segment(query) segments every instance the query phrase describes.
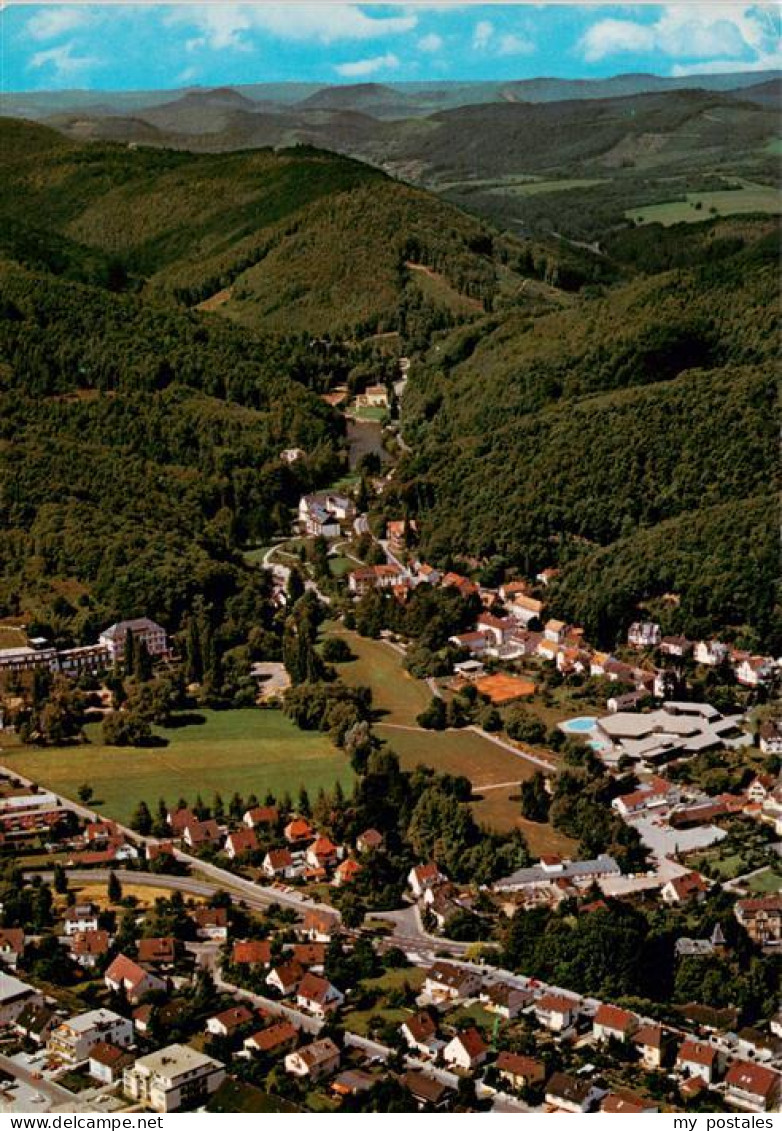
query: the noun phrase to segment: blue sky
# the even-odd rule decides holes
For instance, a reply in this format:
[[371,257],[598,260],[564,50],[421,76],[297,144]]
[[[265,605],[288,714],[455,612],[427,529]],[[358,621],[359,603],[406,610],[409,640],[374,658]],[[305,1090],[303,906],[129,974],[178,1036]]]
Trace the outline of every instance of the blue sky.
[[333,82],[509,79],[539,76],[600,77],[633,70],[666,75],[773,68],[781,66],[779,6],[728,2],[626,5],[430,3],[384,4],[316,3],[141,3],[17,4],[12,1],[1,13],[2,88],[9,91],[75,88],[118,90],[281,81]]

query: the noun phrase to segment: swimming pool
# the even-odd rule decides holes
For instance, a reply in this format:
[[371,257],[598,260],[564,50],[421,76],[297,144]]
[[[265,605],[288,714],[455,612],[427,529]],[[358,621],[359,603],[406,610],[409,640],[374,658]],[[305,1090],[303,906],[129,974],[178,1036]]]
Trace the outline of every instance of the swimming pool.
[[573,734],[587,734],[593,730],[597,721],[594,717],[588,716],[584,716],[566,720],[559,724],[559,729],[566,733]]

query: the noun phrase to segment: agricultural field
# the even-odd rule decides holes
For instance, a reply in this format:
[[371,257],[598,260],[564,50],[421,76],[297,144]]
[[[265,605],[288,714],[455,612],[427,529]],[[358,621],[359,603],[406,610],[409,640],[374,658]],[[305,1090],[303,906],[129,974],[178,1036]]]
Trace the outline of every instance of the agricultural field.
[[628,210],[624,215],[638,224],[661,223],[665,227],[682,222],[697,223],[716,215],[731,215],[757,213],[782,214],[782,192],[775,187],[743,182],[742,187],[737,189],[687,193],[685,200],[656,204]]
[[226,798],[237,790],[245,797],[253,792],[261,798],[270,790],[279,796],[289,791],[294,797],[302,783],[314,794],[322,786],[328,790],[338,781],[349,790],[353,774],[345,757],[321,734],[301,731],[279,711],[248,709],[219,712],[203,710],[204,724],[156,731],[169,741],[166,747],[123,749],[101,745],[99,725],[88,725],[89,745],[59,749],[16,748],[0,751],[0,759],[10,768],[72,798],[81,784],[90,783],[102,814],[127,822],[140,799],[153,807],[161,796],[173,805],[181,796],[193,801],[199,792],[208,803],[217,790]]

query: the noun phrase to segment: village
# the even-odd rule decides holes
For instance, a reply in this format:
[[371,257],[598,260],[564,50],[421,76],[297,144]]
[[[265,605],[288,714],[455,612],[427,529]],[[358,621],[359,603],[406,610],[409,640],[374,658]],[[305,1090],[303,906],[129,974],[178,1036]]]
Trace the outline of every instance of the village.
[[[535,772],[546,813],[567,766],[590,765],[609,785],[605,807],[637,840],[644,863],[632,871],[609,852],[544,852],[487,883],[456,881],[433,859],[411,857],[387,828],[353,827],[340,815],[338,800],[235,794],[229,805],[184,799],[153,814],[143,799],[127,825],[98,811],[87,788],[79,801],[8,766],[0,769],[0,857],[7,879],[0,916],[0,1110],[445,1111],[646,1113],[660,1111],[776,1111],[782,1078],[782,1021],[774,1010],[706,1007],[695,999],[674,1009],[624,993],[595,996],[506,966],[509,930],[540,915],[583,924],[626,912],[667,915],[672,976],[694,963],[767,961],[775,970],[782,951],[780,876],[782,727],[773,708],[781,662],[710,639],[665,636],[656,620],[640,616],[614,652],[601,651],[549,609],[556,569],[490,586],[418,558],[416,521],[386,515],[381,500],[394,468],[372,484],[374,504],[361,511],[354,486],[302,496],[291,536],[262,555],[279,611],[292,606],[291,575],[350,640],[363,603],[379,600],[403,609],[420,591],[456,594],[473,620],[449,635],[435,675],[423,675],[432,705],[407,732],[459,734],[453,702],[470,708],[469,730]],[[102,714],[123,711],[105,677],[141,655],[151,671],[176,671],[182,660],[163,626],[144,616],[113,623],[91,644],[62,649],[37,636],[0,650],[8,737],[31,672],[93,682]],[[282,662],[257,662],[251,667],[258,704],[274,711],[292,683]],[[352,893],[407,860],[389,885],[399,896],[392,906],[367,910]],[[399,662],[399,680],[417,642],[381,625],[372,635]],[[356,418],[376,422],[390,407],[387,387],[378,385],[356,400]],[[315,545],[344,568],[327,582],[309,567],[305,548]],[[527,723],[545,703],[553,725],[514,732],[508,721],[518,709]],[[280,462],[293,464],[307,453],[286,448]],[[720,706],[691,692],[713,687]],[[552,688],[569,693],[552,713]]]

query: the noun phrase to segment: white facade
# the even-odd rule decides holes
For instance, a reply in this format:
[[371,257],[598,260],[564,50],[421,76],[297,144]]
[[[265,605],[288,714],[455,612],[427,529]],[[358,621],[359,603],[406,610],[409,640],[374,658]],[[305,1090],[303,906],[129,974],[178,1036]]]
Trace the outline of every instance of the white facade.
[[123,1078],[123,1089],[126,1097],[143,1104],[158,1112],[164,1113],[173,1112],[202,1103],[218,1089],[225,1078],[225,1067],[218,1061],[199,1052],[188,1046],[174,1044],[137,1060],[133,1067],[125,1070]]

